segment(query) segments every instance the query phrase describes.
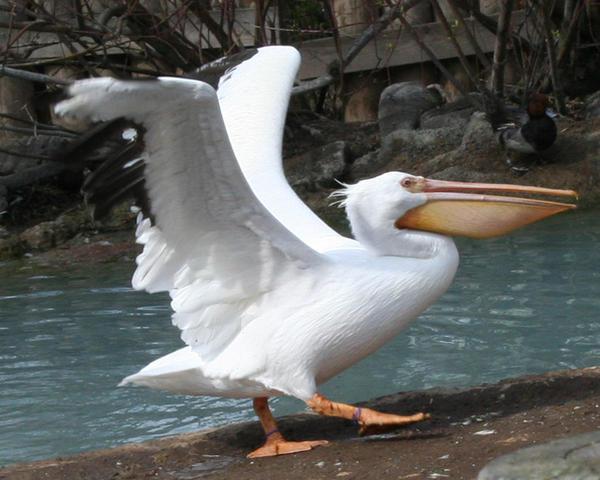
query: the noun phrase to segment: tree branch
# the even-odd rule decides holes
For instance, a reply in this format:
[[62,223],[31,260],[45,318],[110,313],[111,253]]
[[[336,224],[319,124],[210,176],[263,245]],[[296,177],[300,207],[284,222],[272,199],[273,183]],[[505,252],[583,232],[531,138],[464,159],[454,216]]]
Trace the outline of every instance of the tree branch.
[[292,94],[295,95],[327,86],[339,80],[341,75],[344,70],[354,59],[358,54],[371,40],[388,26],[393,21],[397,18],[402,16],[403,12],[426,0],[400,0],[365,29],[355,40],[347,52],[343,55],[341,60],[336,60],[328,67],[328,74],[308,82],[304,82],[299,86],[293,89]]
[[463,96],[471,101],[471,98],[467,94],[467,93],[457,80],[454,77],[443,65],[433,52],[420,38],[418,34],[406,19],[404,15],[399,15],[399,19],[404,26],[414,39],[421,49],[440,71],[457,89],[461,94]]
[[484,68],[491,69],[491,64],[488,58],[485,54],[481,49],[470,30],[466,24],[463,16],[457,7],[456,8],[455,0],[447,0],[447,3],[451,10],[453,14],[458,20],[459,24],[462,26],[465,36],[474,50],[477,57],[481,63],[484,67]]
[[479,90],[479,83],[472,70],[449,24],[437,0],[431,0],[431,4],[442,26],[446,32],[457,53],[460,62],[471,83]]

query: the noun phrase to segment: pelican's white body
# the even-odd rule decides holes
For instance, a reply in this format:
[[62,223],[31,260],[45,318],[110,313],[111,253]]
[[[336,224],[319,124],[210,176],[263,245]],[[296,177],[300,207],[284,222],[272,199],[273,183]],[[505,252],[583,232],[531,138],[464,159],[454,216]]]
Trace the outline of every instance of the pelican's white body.
[[458,263],[449,256],[437,262],[412,261],[396,257],[353,258],[339,252],[331,256],[332,264],[324,268],[311,270],[310,275],[291,278],[261,300],[260,307],[262,314],[239,332],[231,343],[211,362],[206,362],[188,346],[159,359],[125,380],[136,384],[191,394],[242,397],[270,396],[286,393],[307,401],[315,392],[317,385],[331,378],[377,350],[395,336],[448,288]]
[[138,222],[137,240],[144,245],[133,280],[133,287],[150,291],[169,290],[172,299],[173,323],[180,328],[187,346],[153,362],[122,382],[191,394],[236,397],[253,397],[288,394],[307,401],[322,383],[372,353],[394,337],[448,288],[458,266],[458,255],[452,239],[440,235],[396,229],[392,223],[407,210],[426,201],[420,195],[397,191],[401,173],[393,172],[347,188],[346,208],[357,241],[340,236],[315,216],[293,192],[284,178],[281,162],[282,133],[291,87],[300,61],[297,51],[290,47],[268,47],[224,76],[217,93],[209,85],[191,80],[162,78],[155,82],[123,82],[110,79],[82,81],[69,88],[72,98],[56,106],[58,113],[104,120],[124,116],[143,124],[147,132],[146,185],[157,224],[153,227],[148,219]]

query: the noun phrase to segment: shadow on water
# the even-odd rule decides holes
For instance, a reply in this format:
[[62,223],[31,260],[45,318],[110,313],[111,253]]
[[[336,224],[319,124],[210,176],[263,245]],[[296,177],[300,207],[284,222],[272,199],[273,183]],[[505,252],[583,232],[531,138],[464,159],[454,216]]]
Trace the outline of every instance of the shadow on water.
[[[178,330],[170,326],[169,296],[132,291],[129,285],[134,262],[126,262],[72,267],[68,269],[37,269],[28,264],[3,265],[3,277],[11,279],[0,290],[0,455],[0,465],[48,458],[252,419],[254,414],[249,400],[181,396],[142,388],[115,388],[120,380],[155,358],[181,347]],[[462,260],[454,284],[444,296],[391,343],[322,387],[323,393],[339,401],[354,402],[399,391],[414,390],[437,386],[468,386],[523,374],[600,364],[600,214],[596,211],[557,216],[506,237],[485,241],[457,240]],[[302,402],[286,397],[272,400],[277,416],[304,409]],[[201,476],[203,464],[187,474]]]

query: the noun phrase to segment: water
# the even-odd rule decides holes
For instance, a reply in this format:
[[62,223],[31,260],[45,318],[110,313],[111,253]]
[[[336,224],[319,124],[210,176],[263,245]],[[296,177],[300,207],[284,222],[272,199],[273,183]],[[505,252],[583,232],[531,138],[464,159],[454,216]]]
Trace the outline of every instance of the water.
[[[155,358],[181,347],[177,329],[171,327],[167,295],[135,292],[129,286],[134,263],[127,261],[65,269],[47,269],[14,265],[10,274],[2,273],[0,293],[0,465],[55,457],[255,418],[249,401],[204,397],[189,397],[141,388],[115,388],[118,381]],[[445,296],[390,344],[321,388],[322,392],[336,400],[352,402],[399,391],[439,386],[468,386],[519,375],[600,364],[600,211],[557,216],[504,238],[485,241],[460,240],[461,264],[455,282]],[[278,398],[273,402],[275,414],[280,415],[304,409],[304,405],[293,398]]]

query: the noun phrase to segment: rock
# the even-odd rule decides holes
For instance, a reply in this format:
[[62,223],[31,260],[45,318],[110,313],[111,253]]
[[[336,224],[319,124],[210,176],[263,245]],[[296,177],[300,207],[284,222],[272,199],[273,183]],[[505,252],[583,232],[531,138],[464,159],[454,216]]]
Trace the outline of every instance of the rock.
[[46,221],[32,227],[24,231],[19,237],[33,250],[46,250],[62,243],[69,238],[69,229],[63,227],[65,226],[57,221]]
[[[397,170],[413,173],[425,162],[431,159],[440,153],[458,148],[462,140],[463,129],[456,127],[425,130],[397,130],[383,138],[377,164],[381,171],[388,170]],[[370,174],[381,173],[377,171]]]
[[59,216],[56,220],[42,222],[26,230],[19,235],[19,239],[30,250],[46,250],[57,246],[64,243],[75,235],[89,223],[87,211],[83,208],[76,208]]
[[295,191],[315,191],[320,188],[335,188],[337,185],[335,181],[343,179],[348,168],[349,161],[349,149],[346,141],[336,141],[305,153],[285,160],[284,164],[288,181]]
[[24,231],[21,235],[21,239],[33,250],[44,250],[56,246],[54,229],[55,223],[54,221],[47,221],[34,226]]
[[378,118],[380,130],[382,135],[386,135],[397,129],[414,129],[418,128],[421,115],[428,110],[442,104],[442,97],[436,89],[428,89],[415,82],[401,82],[389,86],[382,93],[379,102]]
[[420,124],[422,129],[433,129],[450,127],[454,126],[465,127],[470,117],[474,111],[474,108],[468,108],[454,111],[445,111],[431,110],[424,113],[421,118]]
[[479,480],[548,480],[561,478],[566,479],[591,480],[597,480],[600,469],[600,432],[597,431],[557,440],[541,445],[524,448],[513,453],[499,457],[491,462],[481,470],[477,478]]
[[473,102],[479,103],[482,97],[478,94],[469,94],[468,98],[462,97],[457,100],[429,110],[423,113],[420,119],[420,125],[422,129],[442,128],[447,127],[466,126],[475,109]]
[[4,238],[0,238],[0,259],[18,258],[24,255],[28,251],[27,244],[18,236],[15,235]]
[[465,132],[461,142],[461,149],[472,151],[478,151],[482,149],[486,149],[489,150],[490,146],[498,143],[495,136],[490,123],[487,119],[486,114],[482,112],[474,112],[471,116],[465,128]]
[[589,119],[600,118],[600,91],[598,91],[593,94],[587,97],[585,101],[584,118]]
[[379,150],[372,152],[370,152],[360,157],[353,162],[350,169],[349,181],[353,183],[359,180],[373,176],[375,172],[383,170],[389,160],[387,156],[381,154]]

